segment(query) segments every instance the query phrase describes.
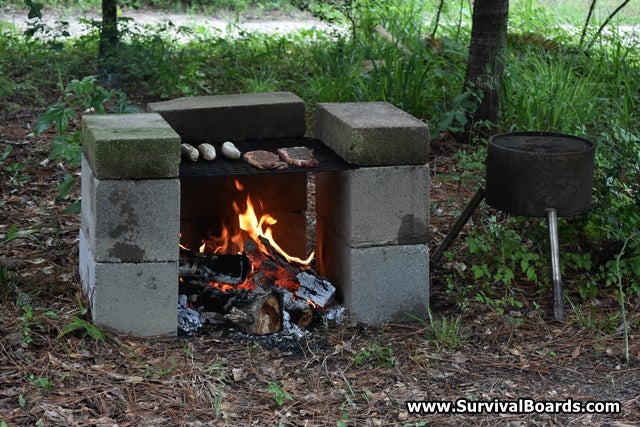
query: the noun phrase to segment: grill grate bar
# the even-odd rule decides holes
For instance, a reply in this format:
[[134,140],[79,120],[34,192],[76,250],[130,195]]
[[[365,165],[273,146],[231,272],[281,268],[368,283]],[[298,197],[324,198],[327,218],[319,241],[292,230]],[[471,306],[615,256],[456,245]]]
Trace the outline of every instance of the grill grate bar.
[[568,137],[556,135],[533,135],[529,134],[525,135],[516,135],[511,134],[502,136],[498,135],[494,137],[492,142],[495,146],[516,151],[525,152],[550,154],[573,153],[579,153],[587,151],[592,147],[591,142],[575,137]]
[[314,154],[319,162],[319,166],[311,168],[305,168],[292,165],[283,170],[264,170],[256,168],[241,160],[236,161],[225,159],[221,152],[221,143],[213,143],[218,154],[216,160],[209,162],[200,159],[195,163],[182,161],[180,165],[180,177],[224,176],[304,172],[340,171],[354,169],[358,167],[345,161],[332,150],[319,140],[313,138],[302,137],[298,138],[291,138],[271,139],[233,142],[242,153],[255,150],[263,150],[278,154],[276,149],[288,147],[303,146],[314,150]]

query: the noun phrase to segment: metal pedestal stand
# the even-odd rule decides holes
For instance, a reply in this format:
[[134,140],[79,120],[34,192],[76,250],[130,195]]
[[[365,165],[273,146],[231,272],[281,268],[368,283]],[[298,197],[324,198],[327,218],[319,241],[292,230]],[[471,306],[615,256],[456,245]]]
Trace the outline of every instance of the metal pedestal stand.
[[[563,294],[560,265],[557,214],[556,209],[552,208],[547,208],[547,217],[549,233],[549,238],[551,250],[551,263],[553,283],[553,312],[555,320],[560,321],[564,320],[564,311]],[[475,194],[436,250],[432,256],[430,261],[431,265],[437,265],[443,254],[451,245],[455,240],[464,226],[485,196],[485,191],[483,187],[479,187]]]

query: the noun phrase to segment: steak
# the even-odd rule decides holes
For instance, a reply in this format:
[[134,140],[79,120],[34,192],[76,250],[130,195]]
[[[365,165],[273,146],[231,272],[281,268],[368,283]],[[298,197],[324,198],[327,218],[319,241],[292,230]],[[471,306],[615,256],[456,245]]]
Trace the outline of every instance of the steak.
[[309,168],[318,166],[319,164],[318,160],[314,155],[313,150],[302,146],[297,147],[281,148],[277,150],[278,154],[288,163],[296,166]]
[[284,169],[288,167],[287,163],[281,160],[278,155],[267,151],[261,150],[256,150],[247,152],[242,155],[243,160],[252,166],[261,169],[275,169],[280,170]]

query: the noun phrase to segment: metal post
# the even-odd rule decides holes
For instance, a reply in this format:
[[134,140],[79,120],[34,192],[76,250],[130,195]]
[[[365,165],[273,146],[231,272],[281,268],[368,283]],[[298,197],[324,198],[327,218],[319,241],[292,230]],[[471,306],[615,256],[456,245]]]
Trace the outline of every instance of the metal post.
[[447,234],[442,242],[431,257],[430,264],[433,265],[437,265],[444,252],[447,250],[456,238],[466,223],[485,196],[485,191],[483,187],[479,187],[475,194],[451,229]]
[[547,209],[549,233],[551,252],[551,261],[553,284],[553,305],[554,319],[561,322],[564,318],[564,311],[563,296],[559,252],[559,242],[558,235],[557,214],[554,208]]

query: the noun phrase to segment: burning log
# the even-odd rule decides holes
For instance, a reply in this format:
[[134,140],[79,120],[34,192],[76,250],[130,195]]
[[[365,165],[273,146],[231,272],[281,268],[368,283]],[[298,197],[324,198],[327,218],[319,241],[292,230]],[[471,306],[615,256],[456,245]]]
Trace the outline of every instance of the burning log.
[[297,298],[289,291],[283,288],[279,289],[279,290],[282,295],[283,308],[290,314],[290,321],[294,323],[304,330],[309,326],[313,319],[313,309],[306,300]]
[[181,252],[187,255],[179,260],[179,275],[182,277],[196,277],[215,282],[235,285],[243,283],[251,270],[251,265],[247,257],[243,254],[235,255],[205,255],[182,249]]
[[241,331],[249,334],[260,335],[264,335],[281,331],[282,325],[282,308],[281,299],[278,293],[274,291],[268,292],[256,290],[245,294],[246,298],[234,301],[230,300],[226,305],[230,307],[228,313],[224,315],[224,318],[235,325]]
[[330,282],[315,275],[308,271],[305,271],[295,275],[300,285],[299,289],[296,292],[296,296],[303,299],[313,302],[316,305],[323,308],[333,301],[336,290],[334,286]]
[[[238,289],[222,290],[212,285],[207,281],[191,277],[184,277],[180,285],[180,293],[195,296],[194,305],[203,316],[212,323],[230,322],[242,332],[258,335],[263,335],[280,331],[282,324],[282,298],[277,291],[266,291],[258,287],[252,290]],[[185,309],[187,304],[183,304]]]

